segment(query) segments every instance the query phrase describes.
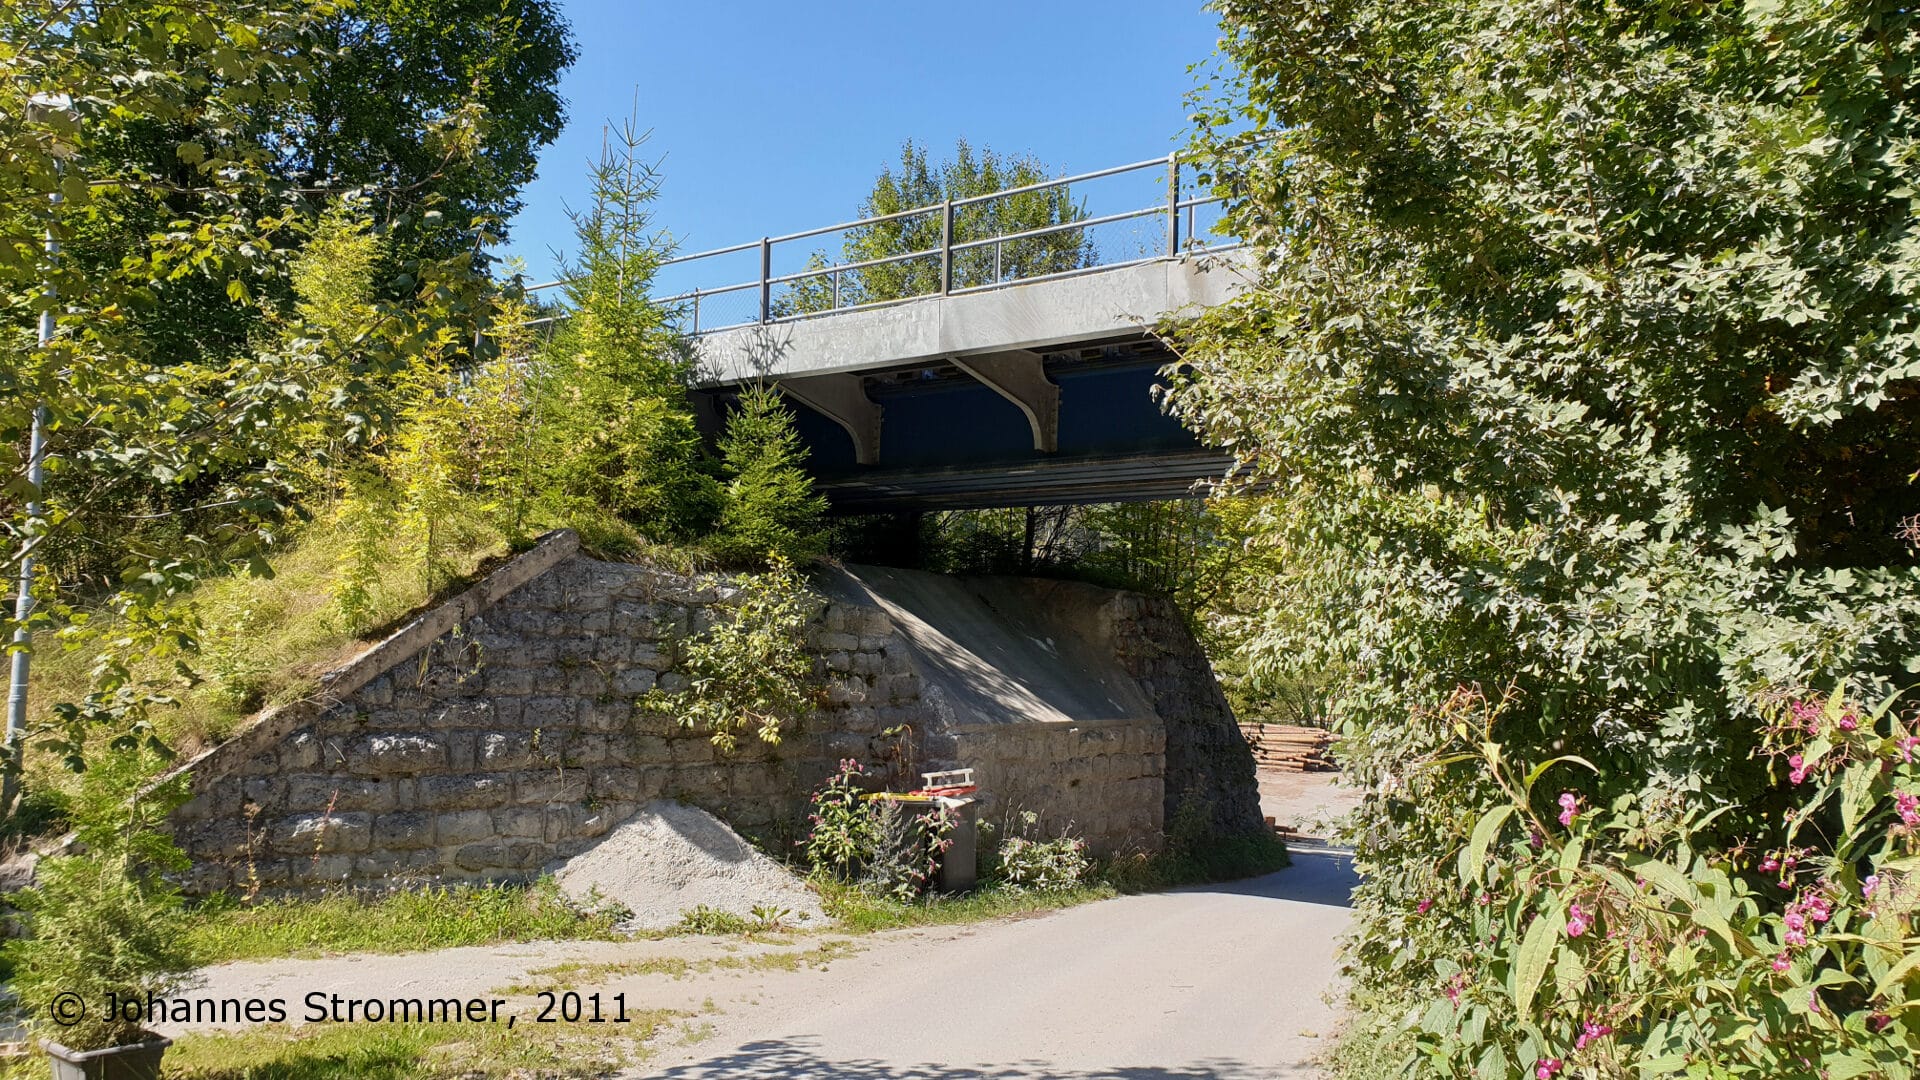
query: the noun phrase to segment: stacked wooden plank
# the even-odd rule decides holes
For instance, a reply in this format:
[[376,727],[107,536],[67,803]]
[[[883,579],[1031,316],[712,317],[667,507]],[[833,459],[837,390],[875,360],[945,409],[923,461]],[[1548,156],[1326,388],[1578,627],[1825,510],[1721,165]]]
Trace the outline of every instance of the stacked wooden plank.
[[1331,757],[1332,734],[1324,729],[1291,725],[1250,723],[1241,725],[1241,730],[1253,751],[1257,767],[1300,772],[1337,768]]

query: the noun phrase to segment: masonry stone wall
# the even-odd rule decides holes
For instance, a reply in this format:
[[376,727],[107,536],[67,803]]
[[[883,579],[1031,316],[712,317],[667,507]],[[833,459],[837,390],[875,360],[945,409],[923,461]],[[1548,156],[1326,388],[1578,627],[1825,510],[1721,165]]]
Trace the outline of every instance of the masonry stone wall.
[[1165,598],[1119,592],[1109,603],[1113,652],[1166,725],[1163,802],[1164,820],[1170,829],[1185,805],[1216,834],[1228,835],[1259,831],[1264,827],[1252,754],[1206,657],[1175,605]]
[[175,835],[194,862],[189,890],[305,891],[338,885],[388,887],[405,882],[526,879],[554,860],[579,851],[651,799],[674,798],[707,809],[772,849],[784,849],[802,834],[808,794],[846,758],[893,765],[899,781],[916,771],[955,765],[976,766],[991,794],[986,813],[1031,809],[1086,836],[1097,852],[1157,848],[1176,784],[1208,783],[1230,754],[1211,745],[1210,671],[1188,678],[1173,669],[1192,658],[1156,641],[1158,608],[1120,606],[1113,624],[1145,692],[1168,708],[1195,708],[1206,723],[1197,735],[1183,716],[1108,724],[1003,724],[961,729],[946,727],[923,706],[914,649],[878,605],[828,600],[808,630],[826,704],[792,724],[777,747],[744,737],[735,753],[721,753],[702,735],[634,708],[647,690],[686,685],[673,663],[673,641],[706,628],[731,592],[723,578],[694,579],[643,566],[598,562],[579,553],[571,534],[555,534],[468,593],[436,609],[325,681],[315,698],[267,715],[246,732],[188,765],[195,797],[174,816]]

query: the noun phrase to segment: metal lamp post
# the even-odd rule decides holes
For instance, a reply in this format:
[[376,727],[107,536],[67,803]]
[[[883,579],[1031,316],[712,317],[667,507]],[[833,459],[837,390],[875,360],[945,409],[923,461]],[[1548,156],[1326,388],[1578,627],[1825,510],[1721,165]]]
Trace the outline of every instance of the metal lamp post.
[[[22,737],[25,731],[30,661],[31,634],[27,624],[34,607],[35,560],[30,549],[20,561],[6,727],[4,769],[0,771],[0,813],[11,810],[17,791]],[[27,479],[34,493],[27,507],[29,521],[40,518],[44,511],[40,496],[44,478],[48,413],[44,404],[34,409],[30,431]],[[47,305],[38,318],[38,344],[43,351],[51,344],[56,332],[55,303],[58,293],[51,273],[61,250],[51,219],[45,237],[47,272],[44,287]],[[56,115],[77,123],[78,115],[67,95],[42,93],[30,97],[27,110],[29,122],[43,122]],[[57,181],[61,170],[62,150],[57,144],[51,149],[57,185],[49,198],[55,214],[62,200]],[[22,543],[31,544],[31,539],[23,536]]]

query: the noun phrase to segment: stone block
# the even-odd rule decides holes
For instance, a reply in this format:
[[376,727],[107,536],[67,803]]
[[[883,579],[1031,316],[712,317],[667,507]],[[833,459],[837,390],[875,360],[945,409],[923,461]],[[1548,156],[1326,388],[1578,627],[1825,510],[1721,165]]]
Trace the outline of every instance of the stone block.
[[394,686],[390,676],[382,675],[365,684],[354,696],[355,700],[364,705],[373,706],[386,706],[393,702]]
[[506,845],[496,842],[487,842],[468,845],[458,849],[453,859],[454,865],[462,869],[473,871],[482,871],[503,867],[506,863]]
[[247,823],[229,818],[180,828],[177,833],[177,843],[196,860],[225,858],[243,855],[248,851],[250,836]]
[[689,681],[685,675],[678,672],[670,671],[660,675],[656,681],[657,688],[666,693],[676,693],[687,688]]
[[553,728],[573,725],[578,719],[578,705],[572,698],[544,694],[525,700],[520,726],[526,728]]
[[625,698],[632,699],[651,691],[656,684],[657,673],[650,668],[638,666],[629,666],[617,670],[612,681],[612,692]]
[[422,734],[380,734],[362,737],[347,747],[347,765],[353,772],[372,776],[413,774],[444,769],[447,761],[446,748],[442,739]]
[[826,688],[826,696],[830,704],[839,705],[860,704],[867,701],[870,691],[866,683],[856,678],[842,676],[829,681]]
[[422,777],[417,780],[418,804],[423,807],[437,810],[493,808],[511,803],[514,785],[509,775],[478,773],[464,775],[445,775]]
[[469,731],[455,731],[442,736],[446,747],[446,769],[456,772],[464,772],[472,770],[476,767],[476,747],[477,733]]
[[545,809],[535,808],[510,808],[491,811],[494,835],[503,838],[539,838],[544,836]]
[[599,733],[578,733],[568,741],[563,760],[568,764],[577,767],[605,765],[609,760],[611,755],[610,745],[612,741],[609,736]]
[[595,699],[582,701],[577,705],[575,728],[578,732],[594,732],[603,734],[624,733],[632,727],[636,710],[633,698],[616,695],[604,695]]
[[297,884],[337,884],[351,880],[354,876],[355,856],[346,854],[327,854],[304,860],[290,860],[291,882]]
[[584,664],[566,673],[565,686],[570,695],[591,699],[613,693],[612,677],[589,664]]
[[280,744],[279,765],[282,771],[293,771],[311,769],[319,766],[321,761],[320,742],[311,729],[302,729],[285,738]]
[[824,671],[830,673],[848,673],[854,671],[855,655],[844,651],[834,651],[825,653],[821,660]]
[[492,814],[484,810],[467,810],[441,814],[434,824],[434,837],[437,846],[450,847],[493,839],[498,836]]
[[836,631],[829,631],[815,635],[812,644],[814,648],[823,653],[841,652],[852,653],[860,648],[860,638],[854,634]]
[[598,800],[642,801],[642,769],[629,767],[605,767],[589,770],[589,797]]
[[481,769],[495,771],[505,771],[523,766],[532,760],[532,737],[522,732],[485,732],[477,737],[476,762]]
[[414,850],[433,846],[433,814],[417,811],[403,811],[378,815],[373,819],[372,841],[375,848],[387,850]]
[[711,765],[715,760],[715,748],[706,736],[698,735],[688,735],[669,740],[671,761],[678,767]]
[[269,850],[286,855],[304,855],[363,852],[369,849],[371,816],[364,813],[303,814],[287,819],[271,832]]
[[304,774],[286,777],[287,802],[290,809],[306,812],[324,812],[330,807],[335,811],[362,811],[375,812],[393,809],[397,803],[392,782],[323,774]]
[[240,787],[244,801],[258,807],[260,812],[270,815],[277,813],[287,807],[287,785],[285,779],[278,777],[256,777],[241,781]]
[[512,841],[505,845],[504,858],[502,864],[506,869],[521,870],[535,869],[545,864],[548,860],[548,848],[543,843],[524,841]]
[[580,770],[563,770],[558,768],[514,773],[515,800],[518,805],[550,805],[580,801],[586,796],[588,787],[588,774]]
[[536,669],[513,666],[489,666],[484,675],[484,685],[487,694],[494,698],[525,696],[535,691]]

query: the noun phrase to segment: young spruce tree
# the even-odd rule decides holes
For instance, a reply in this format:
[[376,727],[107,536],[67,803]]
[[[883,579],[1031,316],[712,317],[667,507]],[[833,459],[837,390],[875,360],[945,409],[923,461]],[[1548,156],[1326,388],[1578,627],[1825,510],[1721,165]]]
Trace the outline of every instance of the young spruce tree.
[[758,563],[775,554],[794,561],[818,553],[823,545],[818,521],[826,506],[824,498],[813,491],[811,480],[804,468],[806,452],[775,389],[754,386],[741,395],[740,408],[731,416],[721,442],[722,464],[727,479],[714,547],[728,561]]

